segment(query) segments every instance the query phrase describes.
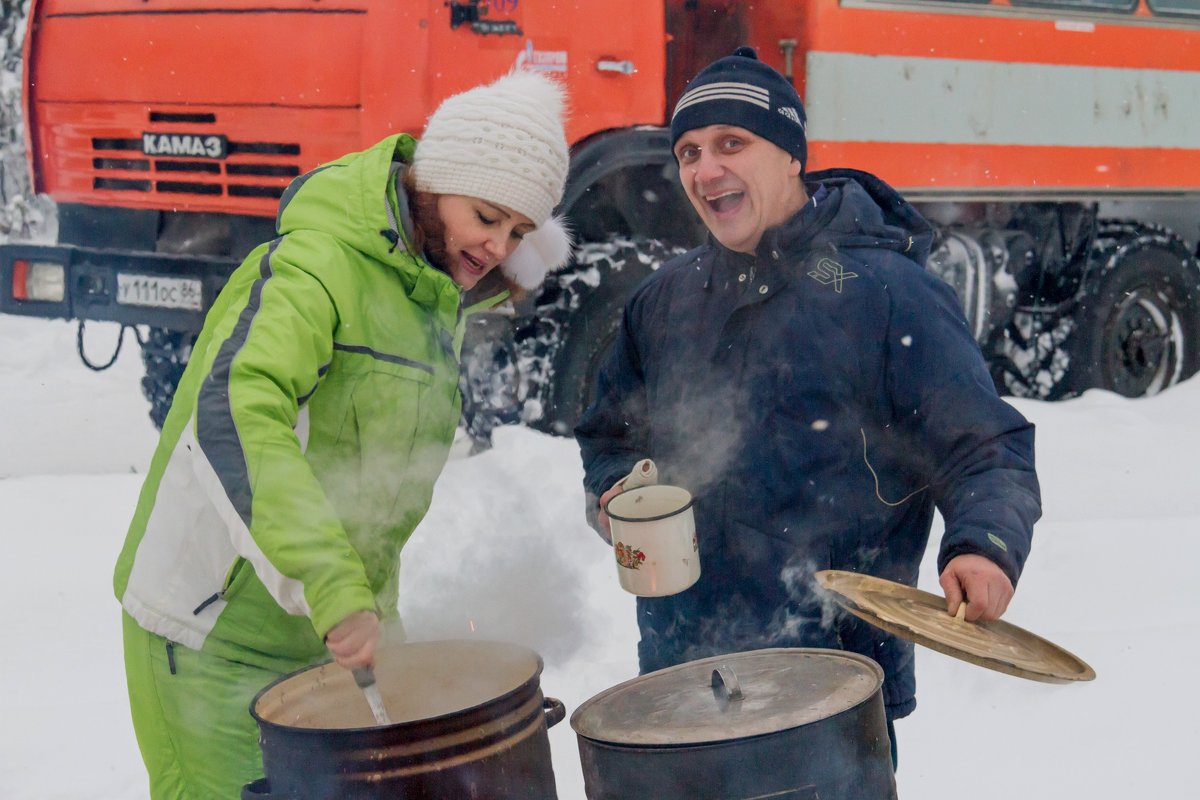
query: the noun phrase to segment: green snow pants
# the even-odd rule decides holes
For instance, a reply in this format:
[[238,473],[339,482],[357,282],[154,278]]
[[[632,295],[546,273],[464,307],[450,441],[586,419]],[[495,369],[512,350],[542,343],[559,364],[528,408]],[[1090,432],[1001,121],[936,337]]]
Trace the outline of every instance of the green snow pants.
[[248,710],[254,695],[281,674],[189,649],[143,629],[123,611],[124,651],[128,689],[136,738],[149,775],[151,800],[238,800],[243,785],[264,775],[256,725]]

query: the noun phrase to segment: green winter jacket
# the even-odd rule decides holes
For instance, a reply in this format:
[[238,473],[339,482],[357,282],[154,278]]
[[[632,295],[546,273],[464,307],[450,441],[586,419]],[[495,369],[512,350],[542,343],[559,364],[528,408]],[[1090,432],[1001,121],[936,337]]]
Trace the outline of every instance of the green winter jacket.
[[179,385],[117,565],[113,585],[124,608],[143,628],[195,649],[282,672],[326,656],[323,637],[334,625],[356,610],[375,610],[383,617],[396,615],[400,550],[428,509],[435,480],[443,466],[459,420],[458,359],[464,329],[461,290],[446,274],[410,252],[407,207],[396,183],[416,144],[413,138],[399,134],[296,179],[281,200],[277,239],[256,248],[230,278],[210,312]]

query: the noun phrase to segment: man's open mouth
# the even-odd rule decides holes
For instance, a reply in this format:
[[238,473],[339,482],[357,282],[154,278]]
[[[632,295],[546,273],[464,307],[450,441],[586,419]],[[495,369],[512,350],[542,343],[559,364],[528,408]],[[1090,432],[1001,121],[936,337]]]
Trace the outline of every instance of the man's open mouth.
[[736,209],[739,205],[744,197],[744,193],[736,190],[729,190],[727,191],[719,192],[709,195],[705,195],[704,199],[708,203],[715,213],[719,214]]

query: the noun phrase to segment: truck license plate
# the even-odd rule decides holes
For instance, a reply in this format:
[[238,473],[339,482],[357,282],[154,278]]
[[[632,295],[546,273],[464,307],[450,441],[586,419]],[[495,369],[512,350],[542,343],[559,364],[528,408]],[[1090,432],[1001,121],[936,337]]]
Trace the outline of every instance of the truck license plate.
[[202,285],[200,280],[187,278],[174,278],[145,275],[117,273],[117,302],[122,304],[191,310],[198,311],[202,309]]

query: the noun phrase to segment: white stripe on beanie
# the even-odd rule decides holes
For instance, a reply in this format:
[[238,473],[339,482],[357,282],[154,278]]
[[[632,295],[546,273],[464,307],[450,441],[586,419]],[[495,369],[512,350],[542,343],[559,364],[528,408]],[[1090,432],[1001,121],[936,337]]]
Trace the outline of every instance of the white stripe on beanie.
[[758,59],[752,47],[740,47],[730,56],[719,59],[700,71],[685,89],[671,117],[671,140],[673,148],[683,134],[690,130],[721,124],[742,128],[777,145],[804,164],[807,160],[807,144],[803,124],[805,116],[803,104],[791,80]]
[[697,87],[685,93],[678,102],[673,112],[673,117],[687,107],[703,102],[715,100],[733,100],[751,103],[764,109],[770,109],[769,96],[769,90],[750,84],[735,82],[715,82]]

